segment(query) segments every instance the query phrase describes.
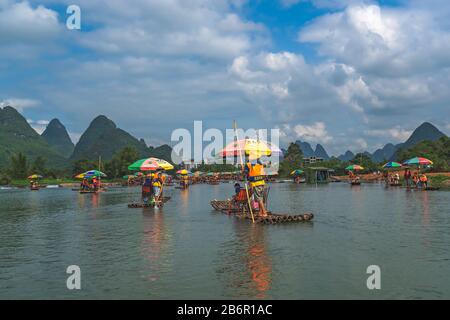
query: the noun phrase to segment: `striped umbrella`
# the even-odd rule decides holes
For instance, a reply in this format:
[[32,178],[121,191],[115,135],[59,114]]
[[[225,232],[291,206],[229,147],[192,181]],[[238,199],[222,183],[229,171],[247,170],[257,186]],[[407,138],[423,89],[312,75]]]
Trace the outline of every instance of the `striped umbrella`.
[[84,173],[85,176],[100,177],[106,177],[108,176],[104,173],[100,171],[96,170],[91,170]]
[[384,169],[395,169],[403,167],[401,166],[403,165],[397,162],[389,162],[384,165],[383,166]]
[[173,165],[166,161],[161,159],[155,158],[146,158],[148,159],[143,159],[139,160],[132,164],[128,167],[129,170],[138,171],[147,171],[166,170],[172,170],[174,169]]
[[186,175],[190,173],[185,169],[181,169],[183,170],[179,170],[175,173],[177,174]]
[[344,170],[353,171],[364,170],[364,167],[363,167],[359,165],[351,165],[345,168],[347,169]]
[[430,160],[422,157],[417,157],[410,159],[404,162],[403,165],[413,165],[422,166],[431,165],[434,163]]
[[290,173],[290,175],[295,176],[302,175],[300,174],[304,173],[304,171],[299,169],[295,170]]
[[222,150],[218,154],[221,158],[239,156],[240,154],[248,156],[252,159],[256,159],[260,158],[264,156],[270,156],[273,154],[282,154],[281,150],[276,146],[266,141],[259,140],[247,138],[248,139],[244,139],[230,143]]

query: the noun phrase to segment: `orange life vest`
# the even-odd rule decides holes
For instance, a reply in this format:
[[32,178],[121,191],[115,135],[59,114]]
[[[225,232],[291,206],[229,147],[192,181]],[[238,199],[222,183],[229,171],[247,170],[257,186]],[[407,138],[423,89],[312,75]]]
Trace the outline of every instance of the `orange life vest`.
[[247,166],[249,170],[249,180],[251,187],[255,187],[257,186],[264,185],[265,184],[264,177],[264,166],[258,163],[254,165],[248,162]]

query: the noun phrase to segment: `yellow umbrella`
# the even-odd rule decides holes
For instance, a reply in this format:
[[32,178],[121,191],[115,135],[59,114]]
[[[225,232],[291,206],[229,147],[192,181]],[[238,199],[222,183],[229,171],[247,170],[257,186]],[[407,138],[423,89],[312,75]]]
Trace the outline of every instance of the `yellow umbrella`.
[[219,157],[234,157],[239,155],[243,153],[251,159],[257,159],[263,156],[270,156],[275,153],[281,154],[281,150],[277,147],[273,145],[266,141],[254,139],[247,138],[230,143],[224,149],[219,152]]
[[34,175],[30,175],[28,178],[28,179],[33,180],[41,179],[43,178],[42,176],[37,174],[33,174]]

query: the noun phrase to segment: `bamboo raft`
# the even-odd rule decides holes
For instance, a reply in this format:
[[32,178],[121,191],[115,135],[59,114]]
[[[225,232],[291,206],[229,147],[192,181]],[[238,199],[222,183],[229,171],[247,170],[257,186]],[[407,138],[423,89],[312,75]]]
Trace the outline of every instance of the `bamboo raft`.
[[[293,215],[289,214],[284,214],[269,212],[266,217],[261,217],[257,215],[257,211],[255,211],[256,215],[254,215],[255,222],[259,223],[268,224],[273,224],[295,222],[304,222],[311,221],[315,216],[311,213],[297,214]],[[212,207],[216,210],[226,214],[232,215],[238,218],[243,219],[252,219],[250,212],[240,210],[234,207],[233,206],[230,200],[221,201],[217,200],[210,201]]]
[[163,200],[161,201],[156,201],[156,202],[152,204],[148,203],[147,204],[143,203],[134,203],[128,204],[128,208],[152,208],[163,205],[171,199],[171,197],[163,197]]

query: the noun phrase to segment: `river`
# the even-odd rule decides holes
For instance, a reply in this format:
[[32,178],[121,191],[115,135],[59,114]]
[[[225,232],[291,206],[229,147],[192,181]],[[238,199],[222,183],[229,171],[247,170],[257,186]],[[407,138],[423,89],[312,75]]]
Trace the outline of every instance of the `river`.
[[[231,183],[214,186],[196,184],[186,191],[170,188],[165,192],[173,198],[161,209],[129,209],[126,204],[139,199],[139,188],[117,188],[101,194],[80,194],[69,189],[45,189],[35,192],[27,190],[0,190],[0,299],[79,299],[83,298],[128,299],[335,299],[414,299],[450,299],[450,192],[441,191],[425,192],[395,188],[385,189],[382,184],[364,184],[359,187],[351,187],[344,182],[318,186],[280,183],[270,185],[269,206],[272,211],[293,213],[314,212],[314,222],[279,225],[253,225],[212,210],[209,200],[226,198],[234,191]],[[66,286],[66,268],[75,264],[81,269],[81,290],[68,290]],[[381,290],[369,290],[366,285],[369,265],[378,265],[381,271]]]

